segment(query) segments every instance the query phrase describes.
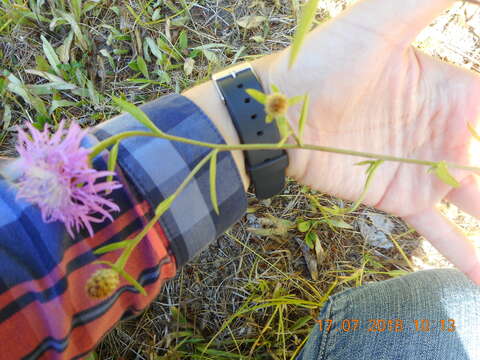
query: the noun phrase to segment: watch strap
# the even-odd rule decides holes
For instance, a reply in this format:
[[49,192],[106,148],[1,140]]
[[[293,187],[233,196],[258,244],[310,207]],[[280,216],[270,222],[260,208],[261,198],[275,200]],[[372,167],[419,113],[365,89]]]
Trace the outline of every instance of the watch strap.
[[[264,105],[259,103],[246,93],[245,89],[253,89],[264,92],[251,67],[247,66],[237,71],[227,71],[227,76],[214,76],[213,78],[229,112],[242,144],[271,143],[279,143],[280,135],[275,122],[265,123],[266,115]],[[285,184],[285,170],[288,165],[288,157],[286,151],[282,149],[272,149],[268,150],[245,150],[246,167],[255,189],[255,196],[260,199],[268,198],[281,192]]]

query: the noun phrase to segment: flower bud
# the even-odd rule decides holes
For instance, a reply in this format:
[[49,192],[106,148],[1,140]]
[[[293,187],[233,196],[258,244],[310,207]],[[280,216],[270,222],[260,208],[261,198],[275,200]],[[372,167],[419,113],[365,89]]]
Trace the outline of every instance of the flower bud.
[[273,117],[285,116],[288,108],[288,98],[284,95],[280,93],[275,93],[268,95],[265,104],[265,110],[267,114]]
[[120,282],[119,275],[115,270],[111,269],[100,269],[95,272],[89,279],[86,284],[86,291],[89,296],[93,298],[100,299],[106,297],[112,293],[118,286]]

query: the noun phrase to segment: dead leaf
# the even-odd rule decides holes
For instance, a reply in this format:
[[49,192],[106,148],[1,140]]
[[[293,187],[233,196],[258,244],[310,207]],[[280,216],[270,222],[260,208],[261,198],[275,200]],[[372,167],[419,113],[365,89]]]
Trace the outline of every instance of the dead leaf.
[[305,259],[306,264],[311,276],[313,280],[318,280],[318,266],[316,256],[314,256],[310,249],[302,239],[298,237],[295,237],[295,239],[300,247],[300,248]]
[[246,29],[250,29],[255,28],[261,25],[266,19],[264,16],[245,16],[237,20],[237,24],[241,27]]
[[184,64],[184,71],[187,76],[191,74],[193,70],[195,62],[196,61],[192,58],[186,58]]

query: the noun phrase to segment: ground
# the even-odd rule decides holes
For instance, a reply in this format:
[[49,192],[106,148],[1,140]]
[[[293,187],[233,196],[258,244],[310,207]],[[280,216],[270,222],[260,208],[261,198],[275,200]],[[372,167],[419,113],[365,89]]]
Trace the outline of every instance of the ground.
[[[248,213],[224,235],[181,270],[175,279],[167,283],[160,295],[139,318],[121,323],[104,338],[92,356],[101,359],[293,359],[303,344],[327,295],[349,288],[431,267],[452,267],[449,263],[401,220],[371,209],[361,208],[338,219],[329,217],[323,208],[337,206],[344,209],[350,205],[289,181],[283,193],[270,200],[259,201],[249,194]],[[301,4],[298,0],[246,1],[221,0],[181,1],[70,1],[69,7],[61,0],[24,2],[17,0],[0,3],[0,70],[15,77],[11,88],[3,90],[0,82],[0,154],[14,157],[15,125],[30,121],[40,126],[46,122],[56,123],[63,118],[74,119],[87,127],[106,120],[117,112],[110,99],[111,95],[124,95],[129,101],[140,103],[174,91],[178,92],[206,79],[210,74],[226,65],[253,58],[285,47],[290,43]],[[458,2],[420,35],[414,45],[429,54],[474,71],[479,70],[480,50],[479,46],[480,10],[475,5]],[[444,212],[474,238],[478,237],[478,222],[449,204],[443,204]],[[320,0],[317,24],[336,16],[354,1]],[[312,250],[306,244],[306,239],[314,245]],[[61,65],[52,71],[52,62]]]

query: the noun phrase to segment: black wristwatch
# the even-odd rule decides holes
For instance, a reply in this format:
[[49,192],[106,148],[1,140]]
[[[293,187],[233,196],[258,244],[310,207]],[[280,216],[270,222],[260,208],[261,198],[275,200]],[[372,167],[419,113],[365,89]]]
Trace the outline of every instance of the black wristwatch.
[[[250,64],[244,63],[212,75],[212,79],[222,100],[226,105],[242,144],[267,143],[279,143],[280,135],[275,121],[268,124],[265,121],[266,115],[263,104],[259,103],[246,93],[245,89],[251,88],[264,92]],[[288,165],[288,157],[286,151],[281,149],[271,150],[249,150],[245,151],[246,168],[255,189],[256,198],[263,199],[271,197],[281,192],[285,184],[285,170]]]

